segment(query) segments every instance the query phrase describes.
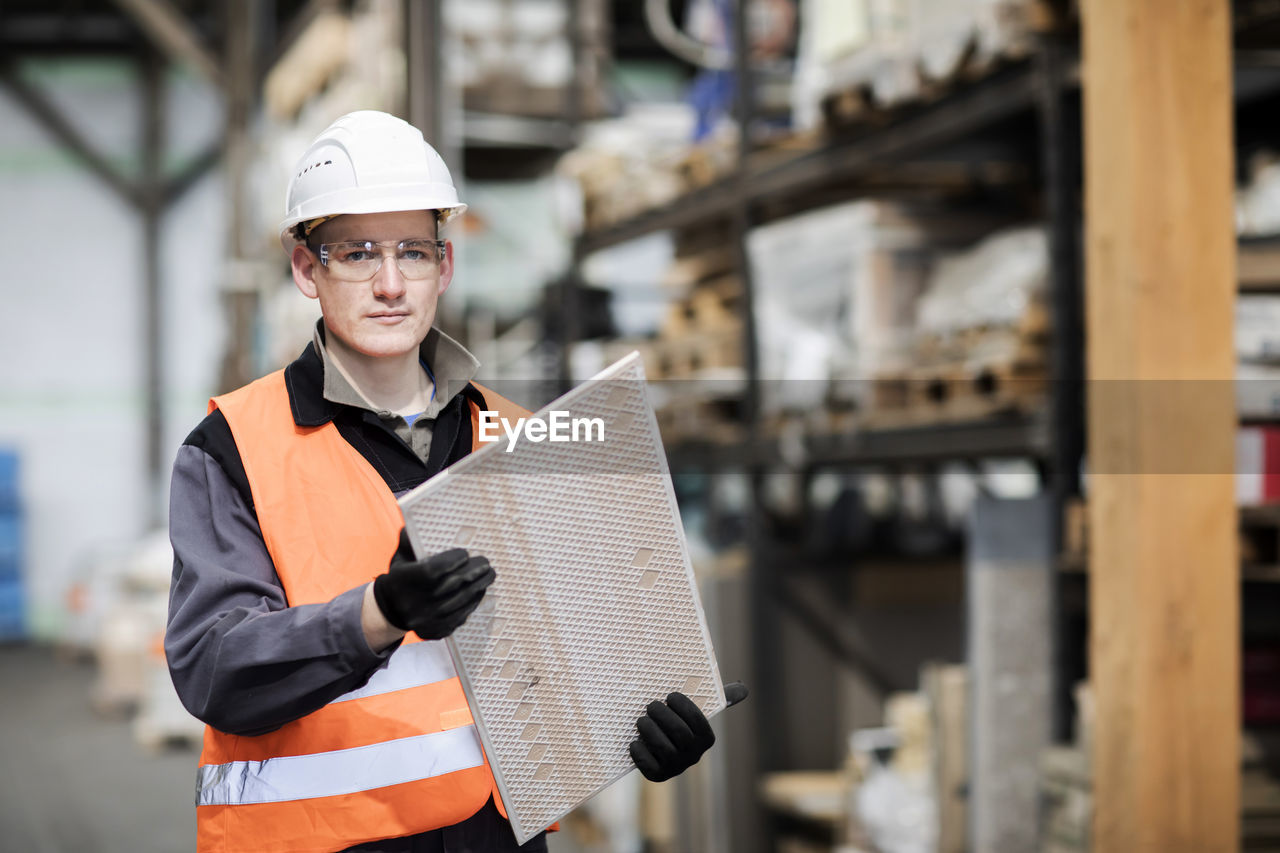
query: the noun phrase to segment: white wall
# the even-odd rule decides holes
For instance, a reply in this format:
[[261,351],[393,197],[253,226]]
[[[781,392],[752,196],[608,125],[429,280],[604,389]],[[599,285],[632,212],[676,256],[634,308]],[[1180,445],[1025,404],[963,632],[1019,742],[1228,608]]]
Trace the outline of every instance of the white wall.
[[[73,579],[83,576],[94,553],[124,545],[144,532],[151,499],[145,468],[145,447],[142,234],[138,215],[122,200],[64,150],[18,104],[0,92],[0,234],[7,245],[0,257],[0,444],[20,451],[26,519],[26,577],[31,628],[41,638],[57,637],[67,623],[66,592]],[[163,223],[162,284],[166,300],[166,461],[201,415],[218,365],[222,320],[215,293],[221,270],[223,198],[217,177],[206,177]],[[104,155],[132,174],[136,172],[140,100],[131,66],[100,60],[26,65],[29,78]],[[219,124],[217,101],[197,83],[181,78],[172,81],[169,162],[177,167],[205,142],[198,136]]]

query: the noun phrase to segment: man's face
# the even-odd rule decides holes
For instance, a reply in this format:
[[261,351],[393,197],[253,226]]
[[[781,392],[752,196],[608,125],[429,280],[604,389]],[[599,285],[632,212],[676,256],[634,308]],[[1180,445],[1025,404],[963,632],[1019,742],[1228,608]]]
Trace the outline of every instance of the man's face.
[[[452,278],[452,246],[448,243],[437,273],[423,279],[405,280],[389,251],[372,280],[356,283],[336,280],[307,246],[295,247],[292,257],[294,282],[304,295],[319,300],[327,331],[349,349],[372,358],[401,356],[416,351],[433,324],[439,297],[447,288]],[[320,225],[312,235],[311,245],[352,241],[369,241],[392,244],[411,238],[436,239],[435,215],[427,210],[383,213],[343,215]]]

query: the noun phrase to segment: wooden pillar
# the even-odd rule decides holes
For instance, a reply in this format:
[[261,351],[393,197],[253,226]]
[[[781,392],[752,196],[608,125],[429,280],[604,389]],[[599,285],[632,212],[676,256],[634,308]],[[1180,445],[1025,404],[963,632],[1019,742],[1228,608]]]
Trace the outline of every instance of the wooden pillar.
[[1203,853],[1239,849],[1240,630],[1234,488],[1233,307],[1235,288],[1230,0],[1085,0],[1083,4],[1089,485],[1091,517],[1091,678],[1096,697],[1094,850],[1098,853]]

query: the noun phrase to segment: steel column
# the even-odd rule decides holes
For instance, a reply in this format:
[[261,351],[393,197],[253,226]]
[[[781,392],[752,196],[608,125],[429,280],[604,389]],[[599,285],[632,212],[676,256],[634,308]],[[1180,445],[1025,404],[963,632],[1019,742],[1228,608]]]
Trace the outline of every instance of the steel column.
[[[1050,388],[1049,411],[1051,437],[1048,456],[1049,487],[1052,508],[1049,527],[1054,553],[1061,553],[1063,515],[1066,502],[1080,493],[1080,467],[1085,449],[1083,301],[1081,262],[1079,193],[1081,161],[1081,130],[1078,114],[1068,101],[1067,67],[1075,51],[1053,38],[1044,39],[1036,57],[1036,85],[1040,151],[1049,252],[1049,296],[1051,304]],[[1074,680],[1084,674],[1071,665],[1072,650],[1084,642],[1084,637],[1069,638],[1060,579],[1056,577],[1051,592],[1052,633],[1051,734],[1055,741],[1066,742],[1071,739],[1074,717],[1072,692]]]
[[164,195],[163,158],[165,143],[166,110],[164,99],[164,62],[154,51],[147,51],[140,63],[142,98],[142,161],[141,214],[143,238],[143,305],[145,452],[148,492],[148,521],[152,527],[163,525],[166,514],[161,501],[166,471],[164,448],[165,393],[164,382],[163,289],[160,266],[160,222],[165,203]]

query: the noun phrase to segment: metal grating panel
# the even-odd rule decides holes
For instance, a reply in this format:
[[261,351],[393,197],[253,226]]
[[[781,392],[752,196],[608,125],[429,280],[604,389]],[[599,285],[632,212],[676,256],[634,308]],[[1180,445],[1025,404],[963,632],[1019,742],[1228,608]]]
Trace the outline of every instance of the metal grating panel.
[[534,442],[522,436],[511,453],[505,441],[481,448],[400,500],[415,551],[420,554],[461,546],[489,558],[498,575],[480,607],[448,642],[518,841],[522,843],[634,768],[627,749],[646,704],[678,689],[690,696],[709,717],[725,708],[723,688],[695,585],[663,447],[647,396],[640,357],[633,353],[537,413],[544,420],[553,411],[567,411],[571,418],[602,418],[604,441]]

